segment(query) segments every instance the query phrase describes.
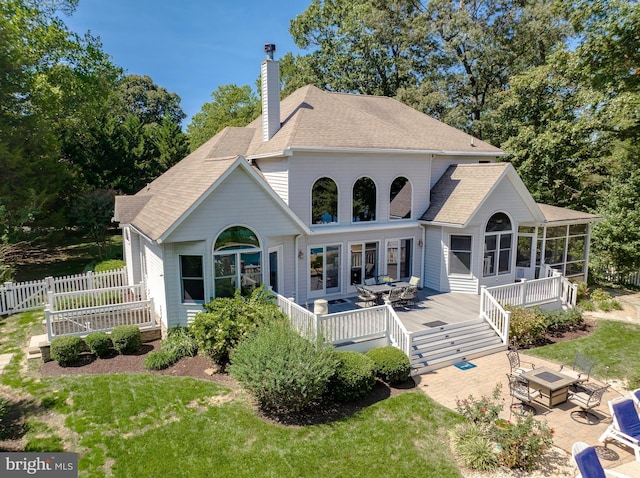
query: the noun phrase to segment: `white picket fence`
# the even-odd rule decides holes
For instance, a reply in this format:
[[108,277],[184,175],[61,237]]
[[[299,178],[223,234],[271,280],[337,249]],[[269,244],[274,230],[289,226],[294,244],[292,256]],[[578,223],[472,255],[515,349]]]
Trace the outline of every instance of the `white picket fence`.
[[7,282],[0,286],[0,315],[9,315],[15,313],[42,308],[47,305],[49,293],[57,293],[108,288],[128,285],[126,269],[122,268],[117,270],[94,273],[90,271],[83,274],[59,277],[48,277],[42,280],[16,283]]

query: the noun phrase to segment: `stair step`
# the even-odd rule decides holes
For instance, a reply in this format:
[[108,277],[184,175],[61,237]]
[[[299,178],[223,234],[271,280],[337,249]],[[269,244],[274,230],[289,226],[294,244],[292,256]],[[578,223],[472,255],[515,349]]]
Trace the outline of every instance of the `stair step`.
[[449,366],[453,365],[460,362],[467,361],[507,350],[507,346],[501,343],[498,345],[490,345],[469,352],[452,355],[448,357],[444,357],[427,362],[416,362],[412,363],[412,370],[411,375],[418,375]]
[[437,340],[441,338],[447,338],[481,330],[488,330],[491,328],[485,323],[465,323],[464,325],[452,328],[434,332],[432,331],[421,331],[413,333],[414,342],[418,342],[432,340]]
[[449,344],[452,345],[465,343],[485,338],[492,338],[497,336],[494,331],[486,328],[482,328],[459,335],[446,336],[438,340],[423,339],[418,342],[414,341],[413,350],[416,352],[420,352],[426,349],[436,349]]
[[494,336],[461,344],[456,344],[436,349],[430,349],[427,351],[419,352],[412,354],[412,359],[415,358],[422,361],[423,360],[430,362],[436,359],[473,351],[488,346],[500,345],[502,342],[495,334]]

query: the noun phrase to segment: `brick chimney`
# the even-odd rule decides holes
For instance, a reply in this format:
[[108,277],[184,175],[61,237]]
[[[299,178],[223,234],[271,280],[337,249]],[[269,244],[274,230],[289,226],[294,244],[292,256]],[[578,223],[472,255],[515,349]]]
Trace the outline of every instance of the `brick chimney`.
[[269,141],[277,132],[280,128],[280,91],[279,68],[279,62],[274,60],[275,44],[265,44],[264,49],[267,56],[266,60],[262,62],[261,67],[262,107],[262,120],[263,142]]

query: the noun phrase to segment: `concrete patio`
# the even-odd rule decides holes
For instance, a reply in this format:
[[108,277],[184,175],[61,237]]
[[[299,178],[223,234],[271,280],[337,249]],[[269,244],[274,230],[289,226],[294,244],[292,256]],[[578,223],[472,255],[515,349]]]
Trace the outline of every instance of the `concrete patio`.
[[[580,423],[571,418],[571,412],[579,409],[574,405],[566,402],[550,409],[536,403],[536,417],[545,420],[554,431],[554,444],[567,453],[567,460],[571,460],[571,446],[577,441],[582,441],[595,447],[604,468],[613,469],[634,478],[640,478],[640,462],[636,462],[632,451],[613,442],[609,442],[606,448],[597,440],[612,421],[608,408],[608,400],[624,395],[617,383],[611,382],[611,387],[604,396],[601,405],[593,409],[600,419],[597,424],[591,425]],[[502,418],[509,419],[511,399],[506,375],[510,370],[507,355],[503,352],[471,360],[475,367],[463,371],[452,365],[414,378],[418,383],[418,387],[434,400],[452,410],[456,409],[456,399],[463,399],[471,395],[475,397],[490,396],[499,381],[502,385],[502,395],[506,404]],[[534,357],[527,356],[521,353],[522,361],[534,362],[536,369],[545,365],[558,370],[560,365]],[[601,383],[591,378],[590,382]]]

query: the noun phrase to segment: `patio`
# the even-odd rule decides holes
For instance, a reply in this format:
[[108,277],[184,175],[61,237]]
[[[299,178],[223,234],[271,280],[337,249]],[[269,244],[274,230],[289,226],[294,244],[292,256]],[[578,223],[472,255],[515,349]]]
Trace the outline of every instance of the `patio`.
[[[570,413],[579,408],[567,402],[549,409],[539,404],[534,405],[537,411],[536,416],[546,420],[554,432],[554,444],[566,452],[570,461],[572,443],[579,441],[595,446],[603,466],[609,469],[614,469],[631,477],[640,478],[640,462],[636,461],[632,451],[612,442],[608,443],[606,449],[597,440],[611,422],[607,401],[625,394],[616,390],[617,383],[611,382],[612,387],[605,393],[600,406],[593,409],[601,420],[596,424],[592,425],[583,424],[573,420]],[[437,402],[453,410],[456,408],[456,399],[463,399],[472,394],[476,399],[484,395],[490,397],[498,381],[502,384],[502,395],[506,404],[502,418],[509,419],[511,399],[506,375],[510,369],[507,355],[503,352],[471,360],[475,367],[464,370],[451,366],[414,377],[419,388]],[[532,361],[537,368],[545,366],[557,370],[560,365],[534,357],[529,357],[521,353],[522,361]],[[601,383],[592,378],[590,382]]]

